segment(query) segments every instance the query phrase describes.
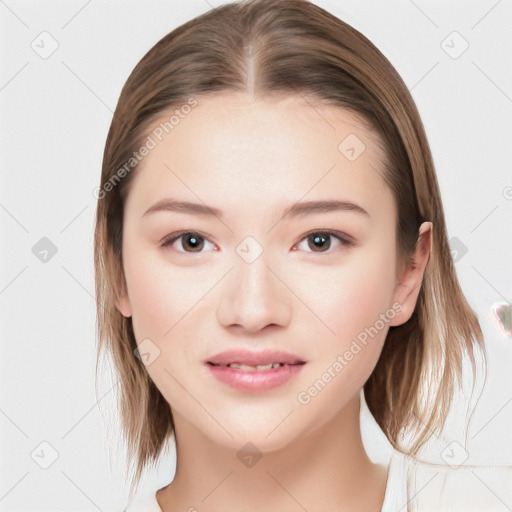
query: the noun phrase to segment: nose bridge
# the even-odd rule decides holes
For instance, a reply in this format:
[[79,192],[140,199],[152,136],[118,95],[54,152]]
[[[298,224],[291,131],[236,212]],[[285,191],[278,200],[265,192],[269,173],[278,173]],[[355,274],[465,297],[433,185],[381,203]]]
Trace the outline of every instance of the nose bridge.
[[240,289],[241,295],[249,299],[265,299],[266,294],[272,296],[274,286],[270,279],[271,275],[275,279],[270,270],[269,254],[264,251],[254,258],[248,260],[239,255],[239,261],[235,261],[235,267],[234,271],[235,277],[235,286]]
[[273,268],[276,264],[269,251],[265,251],[262,245],[252,237],[246,237],[236,248],[236,254],[234,254],[234,268],[224,288],[218,309],[218,319],[225,326],[237,324],[250,331],[256,331],[270,324],[284,325],[288,323],[291,315],[290,297],[285,285],[273,274],[280,271]]
[[234,262],[235,268],[234,270],[235,278],[241,291],[245,289],[246,295],[256,295],[268,293],[268,287],[273,285],[269,281],[269,273],[271,273],[268,267],[272,265],[270,248],[265,248],[253,235],[248,235],[235,248]]

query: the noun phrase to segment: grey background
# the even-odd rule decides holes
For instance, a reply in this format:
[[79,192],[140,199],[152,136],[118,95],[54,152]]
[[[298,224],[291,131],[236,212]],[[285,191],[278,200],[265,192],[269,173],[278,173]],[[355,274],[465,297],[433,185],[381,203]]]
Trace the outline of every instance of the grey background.
[[[106,376],[97,391],[94,384],[95,346],[95,310],[92,244],[95,205],[94,188],[98,186],[105,138],[121,88],[133,67],[153,44],[178,25],[224,1],[49,1],[43,2],[0,0],[2,64],[0,71],[0,104],[2,108],[0,214],[3,244],[0,271],[0,306],[2,311],[0,413],[1,442],[0,511],[68,511],[121,510],[128,490],[122,478],[123,457],[112,441],[116,433],[114,402],[115,383]],[[512,422],[512,339],[501,330],[492,310],[494,303],[512,300],[512,131],[511,2],[506,0],[459,1],[407,0],[394,1],[324,0],[315,2],[363,32],[391,60],[411,90],[425,124],[438,173],[452,246],[458,253],[456,267],[463,288],[484,329],[490,365],[487,381],[478,380],[482,394],[465,432],[466,406],[474,403],[467,390],[457,397],[444,433],[422,453],[425,460],[444,462],[443,449],[464,447],[470,464],[512,464],[510,429]],[[364,442],[373,459],[387,462],[389,446],[362,404]],[[147,488],[155,489],[171,481],[174,469],[172,454],[144,481]]]

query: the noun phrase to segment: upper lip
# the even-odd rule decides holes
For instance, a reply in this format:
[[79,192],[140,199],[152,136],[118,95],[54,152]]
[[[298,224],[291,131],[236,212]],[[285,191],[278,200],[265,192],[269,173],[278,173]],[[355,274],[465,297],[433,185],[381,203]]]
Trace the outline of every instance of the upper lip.
[[304,364],[305,362],[295,355],[287,352],[276,350],[269,350],[255,351],[240,349],[230,349],[217,354],[209,358],[206,363],[227,365],[233,363],[251,366],[266,365],[274,363],[293,364]]

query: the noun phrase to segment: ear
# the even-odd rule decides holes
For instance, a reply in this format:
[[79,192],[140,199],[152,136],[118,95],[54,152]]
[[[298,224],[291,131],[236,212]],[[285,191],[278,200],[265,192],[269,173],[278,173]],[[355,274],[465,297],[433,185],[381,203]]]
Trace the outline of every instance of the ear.
[[412,261],[403,269],[398,277],[393,296],[395,302],[401,305],[402,309],[398,313],[390,322],[390,326],[397,326],[403,324],[411,317],[416,305],[417,299],[420,291],[425,269],[430,256],[432,245],[432,222],[423,222],[419,229],[419,235]]
[[128,294],[126,282],[125,278],[124,273],[121,269],[117,268],[115,275],[115,287],[114,285],[115,304],[116,308],[120,311],[123,316],[128,317],[132,317],[132,309]]
[[121,313],[123,316],[127,317],[131,317],[132,315],[132,310],[130,302],[127,294],[125,293],[124,295],[115,301],[115,304],[117,308]]

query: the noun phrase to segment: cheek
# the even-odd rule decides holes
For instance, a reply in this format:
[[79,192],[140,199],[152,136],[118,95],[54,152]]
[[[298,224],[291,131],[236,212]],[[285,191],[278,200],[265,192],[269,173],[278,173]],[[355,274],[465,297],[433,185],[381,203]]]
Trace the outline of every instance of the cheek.
[[182,390],[177,382],[186,382],[188,361],[193,359],[194,351],[189,349],[194,346],[193,341],[195,325],[193,321],[196,310],[200,305],[200,300],[205,294],[212,278],[203,280],[196,270],[171,267],[162,256],[151,251],[131,252],[125,262],[125,272],[130,300],[132,307],[132,324],[137,345],[147,338],[158,348],[153,348],[153,354],[158,354],[152,363],[146,367],[149,376],[170,404],[181,409],[181,403],[184,399]]
[[[331,330],[335,332],[338,339],[345,342],[356,336],[367,327],[374,324],[376,320],[390,308],[394,289],[395,269],[394,253],[391,248],[370,247],[354,252],[353,256],[336,266],[318,267],[305,275],[300,280],[300,293],[315,314],[317,318],[323,321]],[[323,328],[326,336],[333,337],[326,328],[319,323],[319,329]]]
[[131,252],[125,263],[125,272],[130,300],[132,307],[132,319],[135,336],[138,342],[145,338],[150,338],[164,351],[177,338],[184,343],[186,338],[193,337],[193,330],[188,323],[203,309],[208,301],[204,299],[226,270],[196,266],[184,267],[174,266],[166,260],[165,253],[152,250]]
[[[306,379],[307,386],[303,387],[297,397],[299,402],[312,414],[319,414],[336,403],[341,407],[359,391],[371,374],[379,358],[389,325],[390,320],[395,316],[391,304],[394,280],[394,253],[381,250],[376,258],[374,247],[370,250],[358,253],[357,258],[333,272],[332,268],[327,272],[322,281],[326,284],[308,296],[315,312],[330,329],[335,332],[335,337],[319,322],[315,326],[310,319],[309,329],[310,335],[315,340],[322,339],[322,343],[313,343],[312,365]],[[309,281],[308,287],[318,282],[319,275]]]
[[[159,330],[158,319],[160,316],[160,310],[162,302],[161,290],[155,284],[151,273],[142,265],[138,265],[137,262],[132,260],[129,265],[125,265],[125,272],[129,296],[132,308],[132,321],[135,337],[138,343],[144,338],[148,338],[153,339]],[[148,330],[148,326],[154,327]]]
[[132,307],[132,319],[135,336],[138,342],[143,338],[160,339],[176,323],[179,318],[178,314],[184,306],[184,296],[191,289],[183,286],[179,279],[180,273],[172,274],[158,259],[151,255],[143,252],[126,252],[130,255],[125,262],[125,272],[129,296]]

